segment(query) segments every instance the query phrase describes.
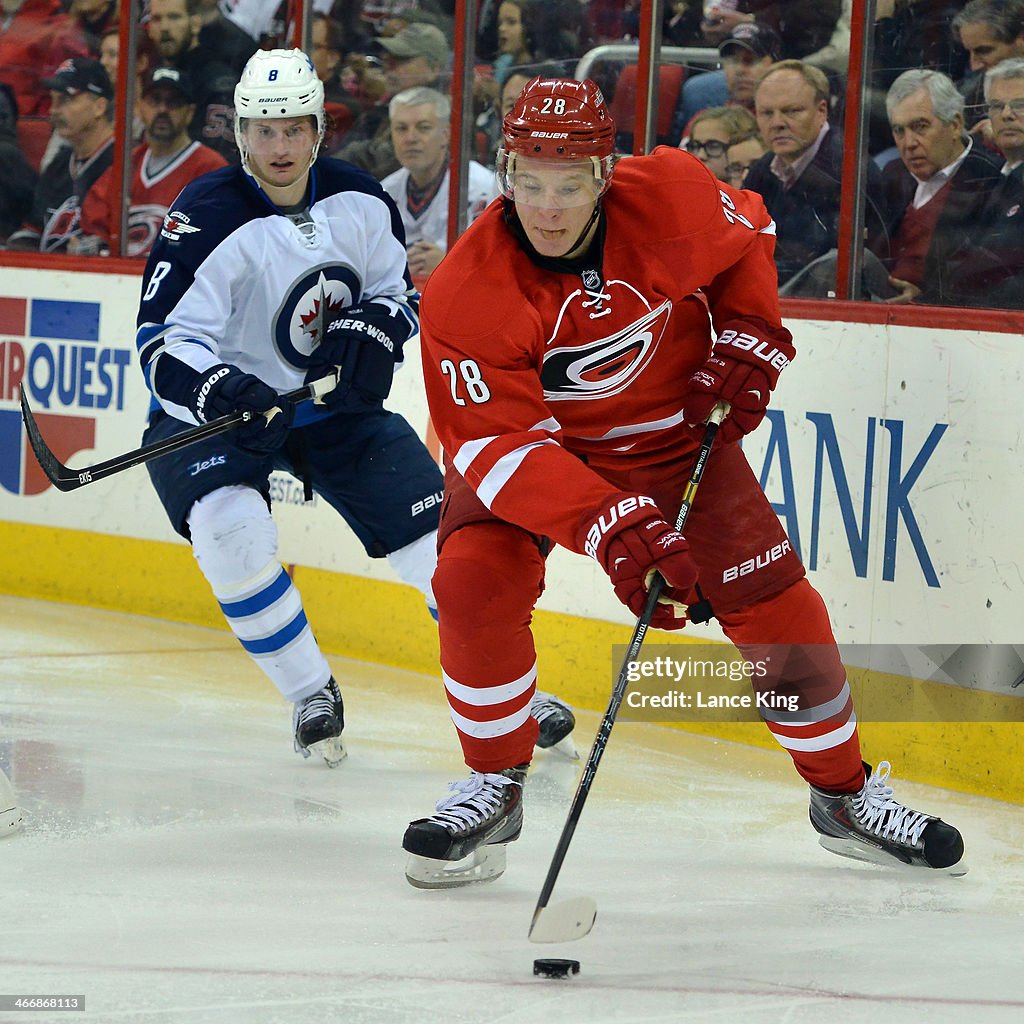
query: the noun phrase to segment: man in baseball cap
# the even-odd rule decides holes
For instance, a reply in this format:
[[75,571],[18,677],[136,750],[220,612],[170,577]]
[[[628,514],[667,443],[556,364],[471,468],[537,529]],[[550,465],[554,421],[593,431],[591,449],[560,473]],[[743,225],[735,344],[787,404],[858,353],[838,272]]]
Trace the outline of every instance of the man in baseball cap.
[[188,104],[193,104],[197,101],[194,87],[186,71],[169,65],[161,65],[154,68],[145,78],[142,89],[142,95],[146,96],[161,91],[165,91],[181,98]]
[[744,22],[735,26],[719,45],[719,55],[724,58],[738,49],[744,49],[758,58],[770,57],[772,62],[781,58],[781,39],[772,28],[755,22]]
[[80,234],[81,204],[88,191],[113,161],[113,92],[107,72],[98,61],[76,56],[64,61],[41,84],[50,91],[51,106],[49,120],[55,132],[66,144],[49,162],[36,183],[32,209],[23,227],[7,239],[9,249],[53,253],[69,251]]
[[684,84],[679,104],[673,118],[673,129],[684,141],[688,137],[691,120],[701,111],[711,107],[741,105],[753,112],[755,88],[760,77],[768,67],[779,59],[781,51],[781,40],[773,28],[754,22],[743,22],[733,27],[718,46],[722,69],[688,77]]
[[745,22],[735,26],[721,43],[719,49],[728,95],[728,102],[743,105],[749,109],[753,108],[755,88],[762,74],[780,57],[781,41],[777,33],[769,27],[753,22]]
[[60,64],[49,78],[42,79],[41,84],[51,91],[70,96],[87,93],[113,100],[113,90],[109,76],[103,66],[99,61],[83,57],[72,57]]
[[435,86],[441,73],[446,69],[451,53],[446,37],[438,27],[424,22],[415,22],[408,25],[393,36],[380,38],[377,43],[383,48],[388,92],[392,95],[405,89],[420,86]]

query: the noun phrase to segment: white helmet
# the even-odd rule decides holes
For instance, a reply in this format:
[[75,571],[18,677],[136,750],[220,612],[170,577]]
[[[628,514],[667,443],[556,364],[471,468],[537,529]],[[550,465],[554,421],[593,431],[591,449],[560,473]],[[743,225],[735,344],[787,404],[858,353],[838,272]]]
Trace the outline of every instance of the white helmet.
[[325,133],[324,88],[309,57],[301,49],[257,50],[246,64],[234,93],[235,118],[234,123],[235,134],[244,169],[249,173],[248,154],[242,130],[242,120],[246,118],[270,119],[299,117],[309,115],[316,117],[318,138],[311,155],[310,166],[315,161]]

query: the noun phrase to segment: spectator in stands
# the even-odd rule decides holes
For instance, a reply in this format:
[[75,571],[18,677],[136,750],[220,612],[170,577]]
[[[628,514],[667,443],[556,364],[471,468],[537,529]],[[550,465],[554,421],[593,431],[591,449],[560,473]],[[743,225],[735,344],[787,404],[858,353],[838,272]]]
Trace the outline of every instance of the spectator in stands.
[[[755,97],[757,125],[770,151],[750,166],[744,188],[759,192],[776,223],[777,241],[775,256],[780,286],[812,261],[838,247],[842,137],[829,124],[829,83],[824,71],[799,61],[785,60],[771,66],[761,79]],[[873,228],[878,229],[878,169],[871,164],[867,169],[868,215]]]
[[951,293],[955,304],[1003,308],[1024,309],[1024,59],[1014,58],[1000,62],[986,73],[984,85],[988,116],[992,122],[994,139],[1004,159],[999,183],[987,198],[976,228],[964,236],[964,245],[949,259],[953,267]]
[[875,14],[872,82],[874,87],[882,90],[884,107],[884,94],[899,74],[908,69],[926,67],[941,71],[957,81],[966,69],[964,53],[950,32],[950,24],[964,6],[966,0],[875,0]]
[[50,253],[67,251],[70,240],[79,234],[82,202],[89,189],[111,165],[113,153],[113,90],[107,74],[100,62],[86,58],[73,58],[62,63],[50,77],[41,81],[51,92],[51,122],[54,129],[67,143],[45,167],[37,182],[30,213],[23,227],[8,238],[8,248]]
[[198,0],[197,14],[200,26],[197,41],[199,52],[224,62],[239,74],[247,61],[259,47],[257,40],[238,25],[224,16],[219,5],[219,0]]
[[699,159],[721,180],[726,181],[727,153],[730,145],[741,138],[749,138],[752,133],[756,133],[756,122],[753,115],[743,107],[714,107],[703,111],[695,117],[691,124],[689,136],[683,147]]
[[[226,165],[225,159],[216,151],[193,140],[188,133],[195,106],[195,94],[186,73],[170,65],[155,67],[142,86],[141,107],[145,124],[145,141],[133,151],[126,250],[128,256],[144,256],[148,253],[174,200],[186,184],[203,174]],[[117,255],[113,234],[113,209],[120,200],[120,169],[110,168],[85,195],[82,208],[81,233],[70,245],[69,250],[84,255]]]
[[[662,43],[666,46],[677,46],[692,47],[705,45],[701,31],[701,22],[703,17],[702,4],[697,0],[671,0],[665,6],[662,29]],[[602,42],[607,42],[621,37],[621,30],[610,36],[598,22],[594,27]]]
[[200,15],[200,0],[150,0],[150,15],[147,24],[147,31],[161,61],[185,71],[193,84],[196,95],[196,112],[190,131],[192,137],[215,149],[231,162],[238,160],[233,127],[233,90],[240,73],[231,63],[231,55],[223,55],[207,46],[200,46],[200,33],[203,27]]
[[999,166],[982,148],[974,145],[964,128],[964,98],[947,75],[926,69],[912,69],[899,76],[890,88],[886,102],[888,115],[901,160],[889,163],[882,172],[884,204],[889,216],[884,240],[874,240],[871,247],[882,258],[899,293],[891,302],[921,301],[946,304],[954,300],[956,284],[949,256],[968,244],[981,216],[988,195],[1000,182]]
[[754,23],[742,23],[726,36],[719,47],[722,69],[691,76],[684,82],[679,105],[673,119],[673,138],[686,138],[693,116],[708,107],[741,106],[753,111],[755,89],[760,77],[780,56],[780,39],[773,30]]
[[712,45],[717,45],[740,24],[755,23],[775,29],[781,40],[781,56],[785,59],[798,59],[811,63],[816,53],[831,44],[842,15],[843,0],[707,0],[702,27],[706,39]]
[[[135,103],[132,136],[133,142],[141,141],[144,130],[144,123],[141,111],[141,101],[142,87],[147,70],[151,63],[151,50],[148,36],[142,34],[137,40],[135,87],[134,91]],[[115,26],[106,30],[101,37],[98,58],[116,91],[120,50],[119,28]]]
[[67,18],[53,36],[46,66],[55,67],[67,59],[76,56],[95,57],[99,55],[100,40],[106,31],[117,26],[117,0],[69,0]]
[[396,171],[400,166],[393,149],[388,120],[388,99],[410,87],[427,86],[446,92],[451,51],[443,32],[435,26],[424,23],[412,23],[392,37],[384,37],[377,41],[386,53],[384,58],[387,87],[386,96],[358,117],[337,156],[366,170],[379,180]]
[[503,83],[510,67],[528,64],[534,60],[534,49],[527,22],[527,0],[504,0],[498,8],[497,27],[497,45],[498,53],[494,63],[494,77],[500,87]]
[[23,224],[30,212],[37,175],[19,146],[17,138],[17,127],[18,113],[14,91],[11,86],[0,82],[0,180],[3,184],[0,188],[0,246]]
[[45,116],[49,113],[49,92],[39,81],[54,65],[48,61],[53,37],[67,19],[59,0],[3,0],[0,22],[0,83],[5,83],[13,89],[20,117]]
[[737,188],[746,188],[745,182],[749,168],[767,152],[767,147],[758,132],[754,130],[749,134],[740,137],[730,144],[727,153],[727,163],[725,169],[725,180]]
[[820,70],[796,61],[783,61],[771,66],[761,80],[755,95],[756,121],[770,151],[748,169],[746,188],[759,192],[776,223],[777,240],[775,258],[780,284],[837,245],[841,163],[841,140],[828,123],[828,81]]
[[321,149],[324,154],[333,155],[343,143],[344,137],[363,108],[359,98],[349,92],[343,83],[341,76],[345,67],[344,60],[346,55],[344,30],[341,23],[324,14],[314,14],[312,18],[309,54],[318,78],[323,83],[325,96],[325,110],[328,120],[328,132]]
[[[390,127],[395,152],[402,168],[383,179],[382,186],[397,203],[405,228],[410,272],[417,278],[425,278],[434,270],[446,253],[449,216],[449,149],[451,106],[449,98],[436,90],[426,87],[418,87],[398,93],[389,103]],[[475,161],[470,161],[468,167],[467,198],[467,224],[473,221],[497,195],[494,173]]]
[[497,150],[501,142],[502,123],[505,115],[509,112],[525,86],[533,77],[560,77],[563,73],[558,64],[553,62],[510,68],[492,106],[476,120],[477,144],[477,159],[492,168],[495,163]]
[[985,73],[1003,60],[1024,57],[1024,0],[971,0],[952,21],[953,36],[968,53],[970,72],[958,85],[965,98],[965,118],[968,129],[985,139],[991,139],[991,128],[985,108],[984,87]]
[[885,99],[889,88],[898,76],[907,69],[925,67],[941,71],[955,81],[960,80],[967,69],[965,53],[950,31],[951,23],[967,0],[876,0],[874,11],[873,58],[868,87],[861,100],[868,110],[868,151],[881,168],[892,159],[898,159],[898,152],[894,145],[885,107]]
[[331,100],[346,95],[339,77],[346,51],[344,32],[339,22],[324,14],[314,14],[311,21],[311,43],[309,55],[318,77],[324,86],[325,98]]

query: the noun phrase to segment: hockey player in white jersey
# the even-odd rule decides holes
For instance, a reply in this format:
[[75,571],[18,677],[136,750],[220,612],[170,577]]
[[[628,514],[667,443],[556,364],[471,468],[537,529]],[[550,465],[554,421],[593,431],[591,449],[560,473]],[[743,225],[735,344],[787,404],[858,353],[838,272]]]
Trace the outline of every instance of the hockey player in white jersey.
[[[402,224],[394,204],[372,177],[344,162],[317,156],[325,131],[323,86],[302,50],[257,51],[248,62],[235,91],[235,134],[242,162],[199,177],[174,201],[147,262],[136,335],[140,364],[154,398],[145,442],[155,441],[226,414],[246,410],[261,414],[236,430],[148,463],[152,482],[175,530],[191,542],[194,555],[236,637],[293,706],[294,747],[307,758],[314,748],[332,765],[343,759],[343,697],[305,616],[300,596],[278,559],[276,528],[269,509],[269,473],[277,468],[291,472],[338,511],[372,557],[385,557],[403,580],[421,590],[435,615],[431,585],[442,479],[437,466],[407,421],[384,407],[404,343],[418,332],[418,299],[409,277]],[[534,714],[549,721],[545,745],[556,743],[572,730],[572,714],[541,694]],[[288,405],[280,395],[331,374],[338,384],[319,404]]]

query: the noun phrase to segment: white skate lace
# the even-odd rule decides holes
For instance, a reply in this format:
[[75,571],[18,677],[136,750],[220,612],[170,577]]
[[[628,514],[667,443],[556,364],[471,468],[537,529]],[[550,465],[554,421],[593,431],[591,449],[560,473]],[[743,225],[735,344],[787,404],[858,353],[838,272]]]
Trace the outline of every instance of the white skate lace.
[[302,725],[317,718],[335,714],[334,698],[329,689],[325,688],[312,696],[299,706],[297,718],[297,724]]
[[913,845],[918,844],[923,831],[930,819],[928,815],[906,807],[895,800],[893,789],[886,784],[892,767],[888,761],[881,761],[853,802],[856,816],[865,829],[882,838]]
[[503,787],[514,784],[513,780],[503,775],[471,772],[469,779],[449,784],[450,795],[437,803],[435,814],[429,819],[445,827],[460,828],[480,824],[490,813],[501,808]]
[[552,695],[541,691],[536,691],[530,706],[530,714],[539,723],[566,706]]

